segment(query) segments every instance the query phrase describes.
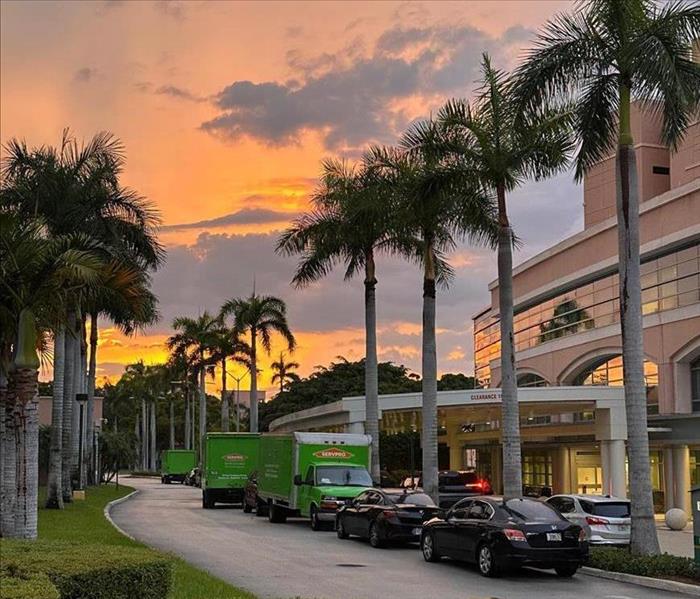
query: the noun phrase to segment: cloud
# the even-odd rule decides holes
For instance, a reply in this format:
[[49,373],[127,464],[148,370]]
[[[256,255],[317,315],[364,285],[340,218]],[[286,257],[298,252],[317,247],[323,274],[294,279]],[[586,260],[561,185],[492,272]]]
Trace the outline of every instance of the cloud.
[[177,0],[157,0],[153,5],[156,10],[165,16],[173,18],[177,21],[181,21],[185,19],[185,7],[184,3]]
[[383,143],[390,142],[416,115],[396,106],[397,101],[413,98],[441,102],[447,94],[463,95],[470,91],[478,76],[482,50],[491,52],[497,65],[506,67],[511,60],[512,48],[520,45],[526,30],[521,27],[506,30],[500,37],[494,37],[469,25],[427,25],[408,27],[397,25],[382,34],[371,51],[366,51],[361,39],[355,40],[338,53],[305,56],[298,49],[288,52],[287,61],[295,75],[289,82],[237,80],[213,95],[213,103],[220,113],[200,126],[203,130],[231,141],[247,136],[269,145],[288,145],[298,143],[302,134],[309,131],[318,132],[327,150],[355,149],[371,141]]
[[172,85],[165,85],[158,88],[154,93],[160,95],[167,95],[175,98],[193,102],[204,102],[208,99],[206,98],[195,94],[188,90]]
[[93,68],[89,67],[82,67],[75,72],[74,77],[74,81],[81,83],[86,83],[92,80],[97,74],[97,70]]
[[231,225],[243,225],[272,223],[279,222],[288,222],[299,215],[296,213],[278,211],[262,208],[244,208],[235,212],[212,219],[187,223],[168,225],[161,227],[161,231],[174,231],[190,229],[208,229],[228,226]]

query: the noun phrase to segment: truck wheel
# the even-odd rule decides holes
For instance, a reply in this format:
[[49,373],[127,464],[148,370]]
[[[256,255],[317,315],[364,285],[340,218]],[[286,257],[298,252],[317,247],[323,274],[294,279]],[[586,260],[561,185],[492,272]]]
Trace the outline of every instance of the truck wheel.
[[205,490],[202,495],[202,503],[203,509],[210,509],[214,508],[215,503],[213,499],[211,498],[209,493]]
[[260,501],[258,501],[256,507],[256,516],[259,517],[267,517],[268,513],[268,505]]
[[171,480],[170,478],[166,476],[164,481],[166,485],[167,484],[171,484]]
[[310,523],[312,531],[319,531],[323,530],[324,526],[323,522],[321,522],[318,516],[317,508],[312,505],[310,509]]
[[287,517],[284,509],[278,506],[271,504],[268,509],[268,520],[272,523],[282,523],[286,522]]

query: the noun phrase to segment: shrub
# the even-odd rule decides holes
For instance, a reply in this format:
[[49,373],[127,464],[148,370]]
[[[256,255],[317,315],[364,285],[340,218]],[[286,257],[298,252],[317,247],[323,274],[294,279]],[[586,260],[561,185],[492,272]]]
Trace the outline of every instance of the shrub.
[[149,549],[111,545],[88,545],[41,541],[32,542],[2,541],[3,569],[45,574],[58,590],[61,599],[159,599],[168,595],[172,582],[171,564],[168,560],[158,557]]
[[48,576],[42,573],[33,573],[16,567],[16,564],[10,564],[7,567],[4,563],[0,569],[0,599],[61,599],[58,590],[52,583]]
[[700,580],[700,567],[692,559],[673,555],[665,553],[660,555],[650,556],[632,556],[627,549],[613,548],[595,548],[591,550],[589,565],[599,569],[657,578],[681,578],[693,580]]

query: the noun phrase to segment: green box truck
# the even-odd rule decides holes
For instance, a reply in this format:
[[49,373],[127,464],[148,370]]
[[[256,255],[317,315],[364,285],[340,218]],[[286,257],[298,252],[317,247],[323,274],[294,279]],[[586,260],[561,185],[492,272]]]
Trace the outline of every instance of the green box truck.
[[205,509],[213,508],[217,502],[224,503],[242,503],[245,485],[249,474],[257,468],[260,437],[260,433],[228,433],[212,432],[206,434],[203,445],[204,449],[201,482],[203,505]]
[[196,456],[194,450],[164,450],[161,454],[161,482],[165,484],[169,484],[174,481],[183,483],[187,474],[196,466]]
[[267,506],[268,519],[272,522],[284,522],[288,516],[300,516],[310,518],[312,529],[319,530],[325,523],[334,523],[337,509],[366,489],[373,486],[368,469],[370,465],[371,437],[363,434],[348,434],[295,432],[287,434],[264,434],[261,440],[257,484],[259,501]]

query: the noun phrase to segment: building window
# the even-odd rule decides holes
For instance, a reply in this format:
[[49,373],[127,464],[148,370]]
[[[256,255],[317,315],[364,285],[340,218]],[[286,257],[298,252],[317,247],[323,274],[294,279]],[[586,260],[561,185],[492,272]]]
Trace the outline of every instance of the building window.
[[517,387],[545,387],[550,385],[548,383],[545,379],[538,375],[533,373],[524,373],[517,376]]
[[692,411],[695,412],[700,412],[700,358],[698,358],[690,365],[691,379],[691,389]]
[[[573,384],[576,386],[592,385],[623,386],[623,364],[621,356],[617,356],[597,365],[592,365],[577,376]],[[644,374],[647,397],[647,410],[649,414],[658,414],[658,368],[656,364],[645,359],[644,366]]]
[[653,166],[652,169],[653,174],[669,175],[670,173],[670,169],[669,167],[661,166]]

